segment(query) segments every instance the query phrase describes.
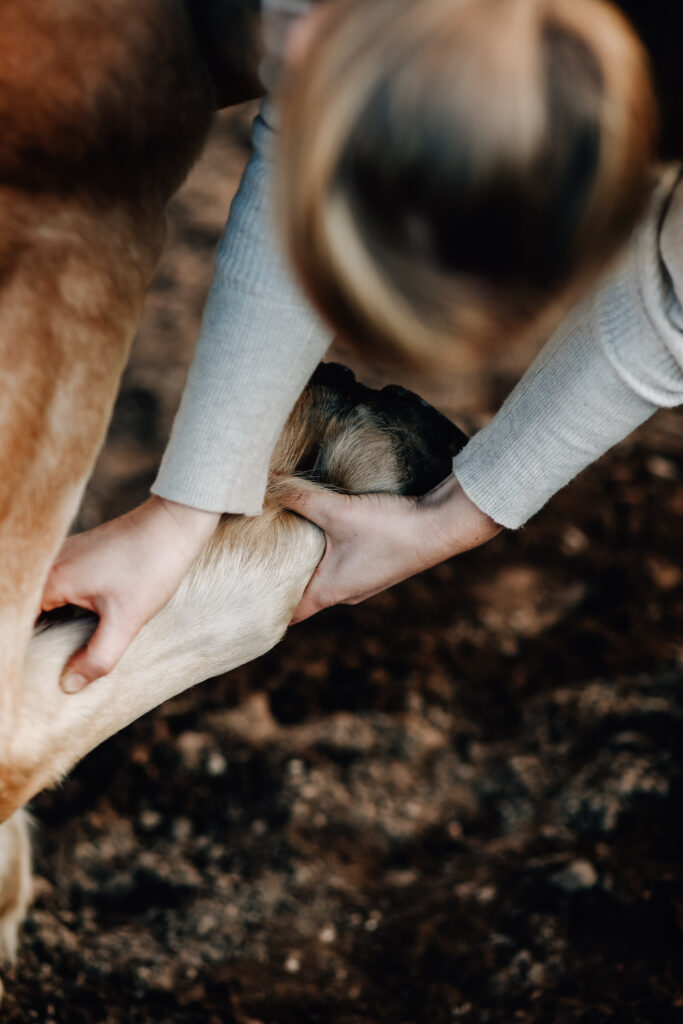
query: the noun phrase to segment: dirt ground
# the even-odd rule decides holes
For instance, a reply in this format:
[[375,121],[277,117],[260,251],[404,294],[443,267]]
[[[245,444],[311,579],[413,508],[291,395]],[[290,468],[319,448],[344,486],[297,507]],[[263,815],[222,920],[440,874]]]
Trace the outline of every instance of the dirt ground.
[[[662,1024],[683,1020],[683,692],[682,582],[683,444],[680,413],[659,415],[557,497],[530,525],[355,608],[337,608],[297,627],[267,656],[170,702],[94,751],[59,790],[36,798],[36,900],[26,923],[17,968],[7,976],[3,1021],[49,1024],[234,1024],[569,1024]],[[82,528],[121,512],[145,496],[173,416],[198,327],[215,245],[246,153],[249,109],[221,116],[206,154],[172,207],[169,246],[157,276],[104,451],[79,517]],[[438,384],[405,379],[471,432],[487,420],[530,359],[528,350],[503,353],[494,370],[468,351],[454,380]],[[382,376],[353,359],[359,374],[372,383]]]

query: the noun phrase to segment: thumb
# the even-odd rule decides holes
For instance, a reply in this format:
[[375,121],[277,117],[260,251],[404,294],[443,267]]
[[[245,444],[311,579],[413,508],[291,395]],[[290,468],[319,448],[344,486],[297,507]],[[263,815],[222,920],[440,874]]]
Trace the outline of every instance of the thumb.
[[338,509],[338,505],[348,496],[339,494],[324,487],[305,480],[290,478],[280,484],[279,496],[286,508],[300,515],[326,531]]
[[73,655],[65,667],[60,682],[61,688],[65,693],[70,694],[78,692],[94,680],[111,672],[125,652],[135,633],[110,617],[103,616],[86,647],[82,648]]

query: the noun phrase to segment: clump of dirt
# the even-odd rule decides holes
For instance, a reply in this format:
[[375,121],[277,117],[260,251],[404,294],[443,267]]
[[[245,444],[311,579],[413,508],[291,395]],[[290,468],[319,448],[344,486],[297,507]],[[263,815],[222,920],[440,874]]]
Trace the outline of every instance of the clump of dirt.
[[[336,608],[298,626],[267,656],[170,702],[97,749],[59,789],[35,800],[37,897],[24,930],[19,963],[6,977],[5,1021],[82,1024],[155,1022],[267,1024],[546,1024],[683,1021],[683,839],[680,828],[683,760],[680,521],[683,510],[681,416],[669,411],[655,418],[557,497],[533,523],[354,608]],[[221,117],[208,151],[172,208],[172,239],[154,286],[110,434],[81,513],[82,528],[118,513],[145,496],[170,425],[208,286],[213,250],[245,155],[249,109]],[[452,386],[405,379],[470,431],[485,422],[530,357],[521,349],[493,369],[467,351]],[[382,377],[353,358],[355,369],[373,384]]]

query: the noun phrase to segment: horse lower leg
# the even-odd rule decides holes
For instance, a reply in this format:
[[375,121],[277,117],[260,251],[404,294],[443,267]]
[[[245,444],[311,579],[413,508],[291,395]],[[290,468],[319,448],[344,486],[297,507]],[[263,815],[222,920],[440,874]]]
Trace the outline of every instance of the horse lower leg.
[[22,679],[23,660],[47,572],[73,517],[105,432],[145,291],[160,245],[164,226],[157,219],[145,231],[124,212],[91,210],[84,206],[0,191],[0,220],[5,226],[0,251],[0,265],[5,268],[4,280],[0,280],[0,377],[3,383],[0,428],[0,820],[18,805],[14,795],[20,788],[27,751],[19,749],[19,725],[26,711]]

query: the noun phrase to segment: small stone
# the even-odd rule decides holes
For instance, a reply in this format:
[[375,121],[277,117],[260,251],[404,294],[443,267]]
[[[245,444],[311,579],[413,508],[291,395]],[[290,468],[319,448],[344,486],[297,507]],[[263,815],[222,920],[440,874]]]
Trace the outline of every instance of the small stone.
[[451,1015],[454,1020],[462,1019],[470,1014],[473,1008],[471,1002],[467,1002],[451,1007]]
[[205,913],[200,916],[196,926],[196,932],[201,937],[207,936],[218,928],[218,921],[211,913]]
[[647,460],[646,465],[647,469],[652,475],[664,480],[676,480],[678,476],[678,470],[674,461],[659,455],[653,455]]
[[185,816],[181,816],[173,822],[172,830],[175,840],[179,842],[186,842],[191,837],[193,830],[192,820]]
[[143,809],[139,815],[139,822],[142,828],[150,831],[158,827],[162,821],[162,816],[158,811],[151,809]]
[[457,884],[454,888],[455,895],[462,901],[469,901],[474,897],[477,891],[476,883],[472,881],[466,881]]
[[226,773],[228,766],[228,760],[218,751],[212,751],[207,758],[206,770],[209,775],[215,777],[220,776]]
[[331,923],[324,926],[319,935],[321,942],[327,944],[331,944],[337,939],[337,934],[335,926]]
[[535,986],[541,985],[544,982],[546,973],[543,964],[535,961],[530,967],[528,973],[528,979],[529,983]]
[[453,821],[448,824],[447,831],[449,838],[456,841],[462,839],[463,835],[463,829],[461,824],[457,821]]
[[202,760],[207,748],[209,741],[208,737],[204,734],[189,730],[184,732],[177,737],[176,742],[179,751],[185,768],[190,771],[196,771],[200,768]]
[[647,563],[648,568],[653,581],[658,588],[664,590],[670,590],[676,587],[680,582],[683,574],[678,566],[660,559],[654,558],[650,558]]
[[293,974],[298,973],[301,967],[301,962],[299,957],[294,954],[290,954],[285,961],[285,968],[287,972]]
[[579,859],[572,862],[566,867],[551,877],[551,882],[558,887],[568,892],[576,892],[593,888],[598,883],[598,875],[596,869],[588,860]]
[[565,530],[562,536],[560,544],[563,553],[570,555],[578,554],[586,550],[589,544],[588,537],[577,527],[571,524]]
[[496,888],[491,885],[484,885],[479,890],[477,894],[478,901],[483,904],[487,904],[493,901],[496,895]]

